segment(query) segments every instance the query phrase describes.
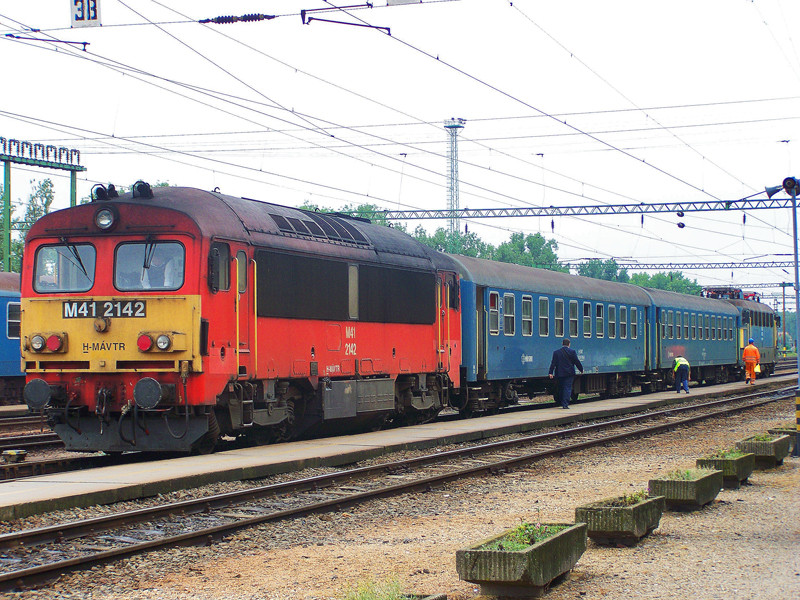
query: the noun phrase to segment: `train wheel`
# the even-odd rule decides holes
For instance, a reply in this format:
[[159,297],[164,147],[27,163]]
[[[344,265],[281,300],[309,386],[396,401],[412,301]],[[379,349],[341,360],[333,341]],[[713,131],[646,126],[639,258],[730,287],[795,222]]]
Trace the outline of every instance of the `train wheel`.
[[216,439],[210,435],[206,434],[196,443],[193,449],[195,453],[202,455],[207,455],[213,453],[216,447]]

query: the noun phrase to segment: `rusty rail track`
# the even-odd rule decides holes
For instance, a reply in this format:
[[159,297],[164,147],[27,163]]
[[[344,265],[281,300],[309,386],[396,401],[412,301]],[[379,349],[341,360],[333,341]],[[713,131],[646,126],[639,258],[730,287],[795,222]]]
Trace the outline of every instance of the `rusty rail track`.
[[765,391],[698,404],[641,413],[636,415],[422,456],[407,460],[342,471],[330,474],[114,514],[96,518],[0,535],[0,547],[5,565],[16,564],[15,570],[0,570],[0,589],[23,588],[68,572],[151,550],[184,545],[205,544],[242,529],[307,514],[331,511],[365,502],[371,499],[433,488],[454,480],[482,474],[503,472],[540,459],[644,435],[651,435],[706,419],[741,411],[793,396],[794,387],[776,391]]

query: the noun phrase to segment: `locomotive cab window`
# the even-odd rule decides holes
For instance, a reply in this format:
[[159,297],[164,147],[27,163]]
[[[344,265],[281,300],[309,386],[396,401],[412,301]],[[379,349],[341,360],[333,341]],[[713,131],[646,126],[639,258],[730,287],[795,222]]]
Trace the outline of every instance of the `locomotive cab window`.
[[77,292],[88,291],[93,286],[95,273],[96,249],[88,244],[77,244],[67,243],[58,245],[42,246],[36,251],[33,281],[33,289],[40,293]]
[[246,253],[243,251],[238,251],[236,255],[237,263],[237,269],[238,291],[240,294],[245,292],[247,288],[247,268],[248,262]]
[[214,292],[222,290],[228,290],[230,286],[230,266],[231,258],[229,245],[225,243],[213,242],[211,246],[208,263],[208,284],[210,289]]
[[183,286],[184,278],[185,252],[183,245],[177,242],[140,242],[135,243],[123,243],[117,246],[115,253],[114,284],[117,289],[124,291],[147,290],[176,290]]

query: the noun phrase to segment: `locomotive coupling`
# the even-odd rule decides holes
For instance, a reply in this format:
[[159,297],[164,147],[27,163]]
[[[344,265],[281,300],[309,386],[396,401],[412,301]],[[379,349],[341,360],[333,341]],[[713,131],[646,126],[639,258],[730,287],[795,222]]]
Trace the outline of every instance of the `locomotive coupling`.
[[134,401],[138,408],[145,409],[154,409],[161,401],[174,399],[175,395],[175,384],[162,384],[150,377],[145,377],[138,381],[134,388]]
[[34,411],[38,411],[46,407],[52,398],[62,398],[65,394],[64,388],[60,386],[52,386],[42,379],[37,379],[32,380],[25,385],[23,392],[24,399],[30,410]]

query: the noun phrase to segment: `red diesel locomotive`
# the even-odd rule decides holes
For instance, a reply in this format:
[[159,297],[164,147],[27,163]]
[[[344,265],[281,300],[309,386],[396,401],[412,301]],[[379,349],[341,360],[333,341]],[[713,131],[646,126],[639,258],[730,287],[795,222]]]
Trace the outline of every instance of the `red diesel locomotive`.
[[458,387],[461,356],[458,276],[453,261],[393,229],[342,215],[311,212],[189,188],[153,188],[140,181],[123,197],[100,186],[92,203],[55,212],[41,218],[28,233],[22,279],[22,361],[28,376],[24,396],[30,408],[44,411],[50,424],[71,451],[211,451],[222,436],[247,436],[261,443],[347,429],[379,427],[387,422],[415,423],[433,418],[449,401],[451,391]]

